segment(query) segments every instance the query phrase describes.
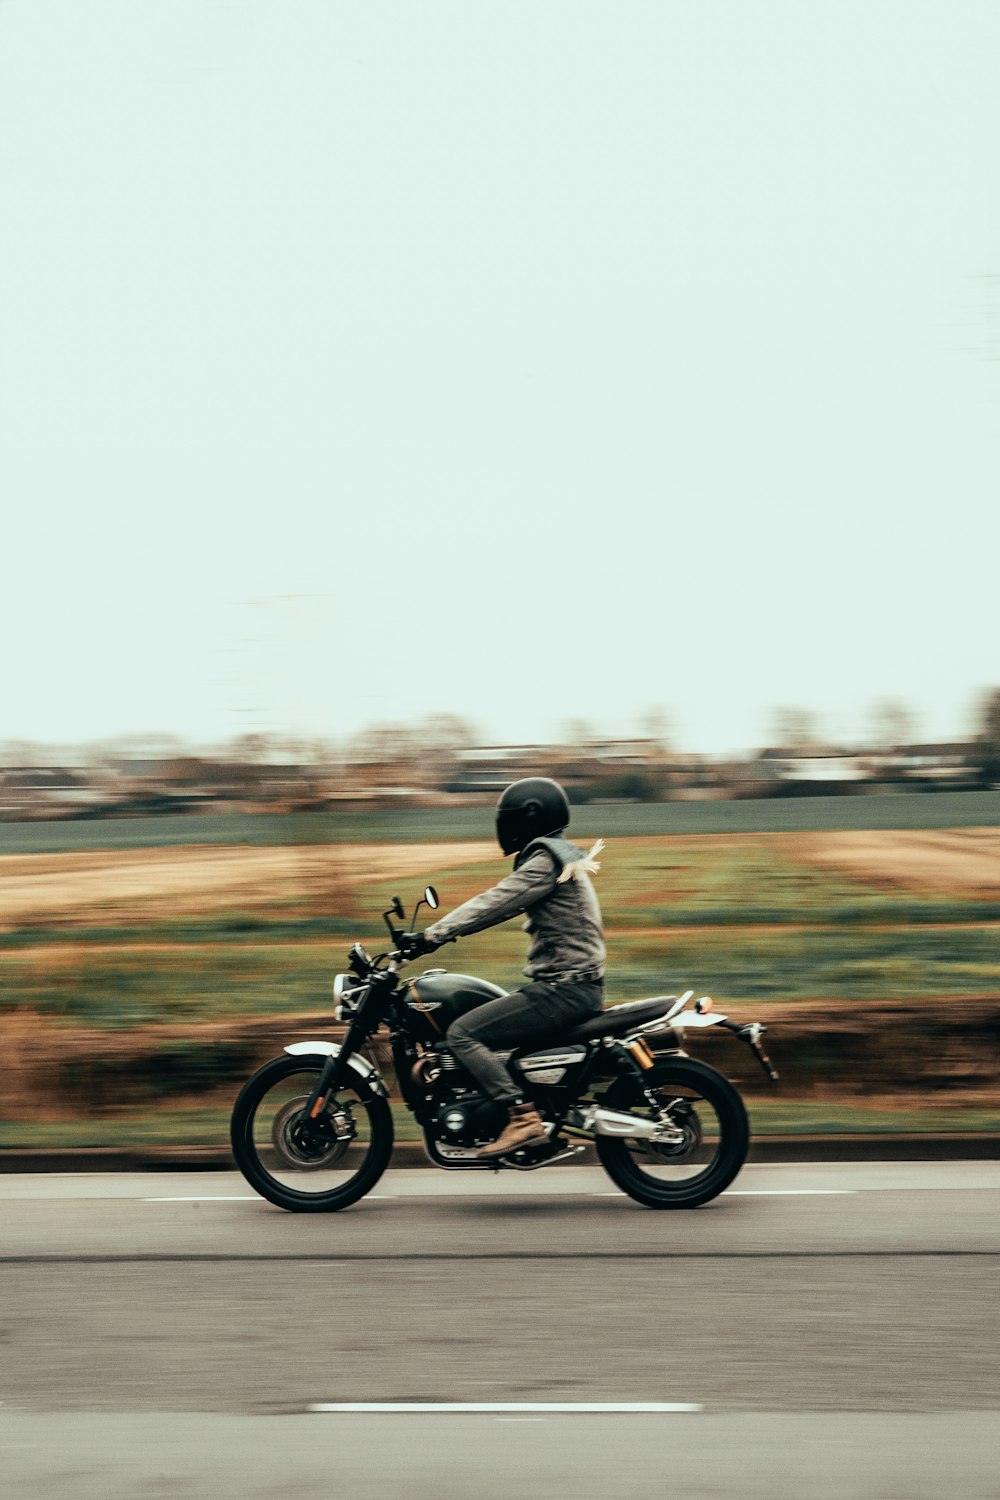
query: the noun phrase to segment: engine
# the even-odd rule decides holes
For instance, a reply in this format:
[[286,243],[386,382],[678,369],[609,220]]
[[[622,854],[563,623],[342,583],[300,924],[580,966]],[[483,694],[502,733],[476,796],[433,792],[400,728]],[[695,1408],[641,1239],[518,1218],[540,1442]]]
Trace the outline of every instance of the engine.
[[507,1120],[507,1110],[484,1094],[462,1092],[443,1104],[434,1118],[433,1133],[441,1144],[471,1148],[487,1143],[497,1137]]
[[413,1068],[413,1080],[423,1094],[423,1116],[433,1137],[445,1146],[473,1148],[493,1140],[507,1121],[507,1110],[485,1095],[448,1051],[428,1049]]

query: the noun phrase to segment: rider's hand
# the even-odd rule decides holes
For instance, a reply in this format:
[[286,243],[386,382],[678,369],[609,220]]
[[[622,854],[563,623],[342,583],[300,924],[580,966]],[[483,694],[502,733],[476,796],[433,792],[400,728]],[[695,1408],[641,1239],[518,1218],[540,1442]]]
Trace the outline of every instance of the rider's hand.
[[403,932],[400,939],[400,951],[406,959],[414,959],[435,951],[438,945],[427,938],[424,933],[412,932]]

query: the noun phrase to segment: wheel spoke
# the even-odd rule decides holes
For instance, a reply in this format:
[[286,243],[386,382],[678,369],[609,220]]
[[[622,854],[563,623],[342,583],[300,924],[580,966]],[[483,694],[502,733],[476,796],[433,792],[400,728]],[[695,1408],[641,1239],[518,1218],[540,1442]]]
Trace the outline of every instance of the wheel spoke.
[[[642,1138],[626,1139],[625,1144],[636,1170],[658,1183],[682,1183],[702,1175],[711,1168],[718,1156],[721,1145],[721,1134],[718,1114],[710,1102],[690,1091],[682,1095],[673,1093],[669,1099],[664,1099],[663,1123],[682,1134],[682,1139],[676,1142],[657,1142]],[[642,1112],[646,1119],[655,1120],[654,1111],[648,1109]]]
[[392,1122],[385,1100],[350,1083],[343,1085],[314,1119],[308,1112],[309,1101],[321,1072],[321,1060],[280,1058],[262,1068],[245,1086],[234,1110],[232,1137],[237,1163],[256,1190],[281,1207],[331,1209],[345,1207],[369,1190],[387,1164],[392,1146]]
[[733,1179],[745,1159],[749,1138],[745,1109],[738,1094],[722,1074],[693,1059],[680,1058],[661,1061],[646,1090],[623,1080],[606,1095],[609,1106],[636,1116],[662,1129],[660,1139],[638,1134],[632,1137],[598,1137],[596,1144],[600,1160],[618,1187],[649,1207],[697,1207],[722,1191]]
[[[253,1116],[253,1141],[261,1168],[277,1183],[304,1193],[326,1193],[340,1186],[360,1169],[371,1145],[371,1126],[362,1100],[349,1088],[343,1090],[329,1103],[320,1119],[314,1123],[306,1117],[305,1108],[318,1074],[311,1070],[293,1074],[277,1083],[260,1100]],[[343,1124],[349,1122],[349,1134]]]

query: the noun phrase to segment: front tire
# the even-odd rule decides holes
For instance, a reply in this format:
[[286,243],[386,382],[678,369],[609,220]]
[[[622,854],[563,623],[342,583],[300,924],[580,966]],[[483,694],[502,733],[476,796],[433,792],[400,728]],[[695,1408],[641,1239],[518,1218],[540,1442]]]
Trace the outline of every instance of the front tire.
[[733,1181],[744,1163],[749,1147],[749,1125],[742,1099],[731,1083],[712,1067],[693,1059],[679,1056],[659,1060],[641,1081],[623,1077],[612,1086],[605,1099],[607,1107],[649,1118],[654,1114],[642,1088],[652,1088],[663,1102],[681,1138],[675,1144],[662,1145],[637,1138],[597,1136],[595,1142],[598,1159],[614,1183],[636,1201],[650,1208],[695,1208],[715,1198]]
[[[325,1064],[325,1057],[285,1055],[266,1064],[246,1082],[236,1101],[231,1118],[231,1145],[237,1165],[249,1184],[264,1198],[283,1209],[295,1212],[332,1212],[351,1206],[371,1190],[387,1167],[393,1148],[393,1120],[387,1099],[368,1091],[364,1081],[354,1075],[339,1089],[327,1108],[327,1140],[303,1136],[300,1127],[304,1122],[304,1106]],[[345,1134],[338,1140],[333,1116]]]

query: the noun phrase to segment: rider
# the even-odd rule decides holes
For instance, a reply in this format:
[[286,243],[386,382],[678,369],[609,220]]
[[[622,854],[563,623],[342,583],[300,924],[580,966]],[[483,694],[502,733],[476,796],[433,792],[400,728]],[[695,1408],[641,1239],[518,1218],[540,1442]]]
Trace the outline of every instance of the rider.
[[604,845],[599,840],[587,855],[564,837],[571,813],[563,787],[548,778],[528,778],[509,785],[499,800],[496,815],[497,838],[504,855],[515,854],[513,872],[490,889],[469,900],[419,934],[407,935],[409,956],[431,952],[446,942],[490,927],[522,913],[528,916],[523,928],[530,934],[526,985],[467,1013],[450,1026],[446,1039],[452,1051],[490,1097],[509,1107],[509,1121],[497,1141],[479,1150],[479,1157],[492,1158],[547,1139],[536,1105],[528,1101],[495,1051],[555,1037],[603,1010],[605,949],[600,909],[590,877],[599,867],[594,857]]

